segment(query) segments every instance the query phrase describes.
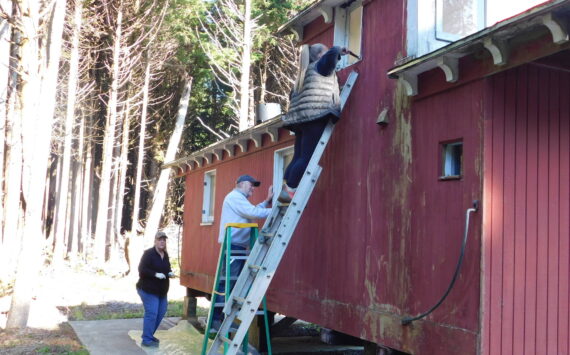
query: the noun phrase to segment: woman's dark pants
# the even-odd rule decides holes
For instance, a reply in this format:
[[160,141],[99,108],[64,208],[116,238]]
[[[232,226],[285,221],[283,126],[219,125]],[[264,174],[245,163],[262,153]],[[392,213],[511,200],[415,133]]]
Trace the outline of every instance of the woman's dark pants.
[[321,136],[329,120],[327,117],[312,121],[289,126],[288,128],[295,133],[295,138],[294,155],[284,174],[284,179],[289,187],[293,188],[297,188]]

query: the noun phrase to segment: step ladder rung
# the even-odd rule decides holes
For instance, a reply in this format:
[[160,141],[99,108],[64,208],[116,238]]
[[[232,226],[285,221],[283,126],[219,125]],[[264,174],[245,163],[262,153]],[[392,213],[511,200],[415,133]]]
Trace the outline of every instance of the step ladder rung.
[[230,260],[247,260],[248,256],[232,256],[231,255]]
[[[234,281],[238,279],[238,277],[236,276],[230,276],[230,281]],[[225,276],[222,276],[221,275],[220,280],[225,281],[226,279],[226,277]]]
[[236,249],[232,250],[231,249],[230,256],[245,255],[249,255],[250,251],[248,250],[234,250]]

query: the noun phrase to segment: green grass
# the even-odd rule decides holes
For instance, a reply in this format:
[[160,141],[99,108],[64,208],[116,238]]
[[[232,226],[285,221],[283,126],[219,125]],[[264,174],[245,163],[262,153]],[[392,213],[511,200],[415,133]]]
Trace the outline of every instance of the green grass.
[[43,347],[36,349],[36,353],[41,354],[52,354],[73,355],[89,355],[89,353],[86,349],[74,350],[68,350],[70,349],[66,347],[56,346],[43,346]]
[[[94,312],[90,309],[91,307],[84,304],[76,307],[72,307],[70,311],[69,318],[71,320],[101,320],[120,319],[141,318],[145,315],[142,307],[138,310],[110,311],[102,309],[98,312]],[[169,300],[166,317],[183,317],[183,307],[184,309],[183,301],[180,300],[170,301]],[[198,307],[197,312],[198,316],[207,316],[208,312],[207,308]]]

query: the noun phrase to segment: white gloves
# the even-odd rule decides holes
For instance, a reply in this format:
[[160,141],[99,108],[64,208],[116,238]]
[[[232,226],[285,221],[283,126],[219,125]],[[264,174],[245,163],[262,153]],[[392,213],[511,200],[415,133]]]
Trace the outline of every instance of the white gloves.
[[172,272],[169,272],[168,275],[169,278],[173,278],[177,276]]
[[161,279],[166,279],[166,276],[162,273],[156,273],[155,276],[156,278]]

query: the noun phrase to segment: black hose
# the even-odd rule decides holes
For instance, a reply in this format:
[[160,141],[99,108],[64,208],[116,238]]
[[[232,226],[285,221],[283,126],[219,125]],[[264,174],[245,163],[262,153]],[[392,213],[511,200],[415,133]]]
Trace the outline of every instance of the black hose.
[[427,311],[421,314],[414,317],[409,316],[402,318],[401,323],[403,325],[408,325],[414,321],[421,319],[428,315],[440,306],[448,295],[453,287],[455,282],[458,277],[463,260],[467,241],[469,226],[469,217],[471,212],[476,212],[479,207],[479,200],[474,200],[472,208],[467,209],[466,216],[466,221],[463,240],[460,253],[459,259],[452,279],[446,291],[439,301]]

